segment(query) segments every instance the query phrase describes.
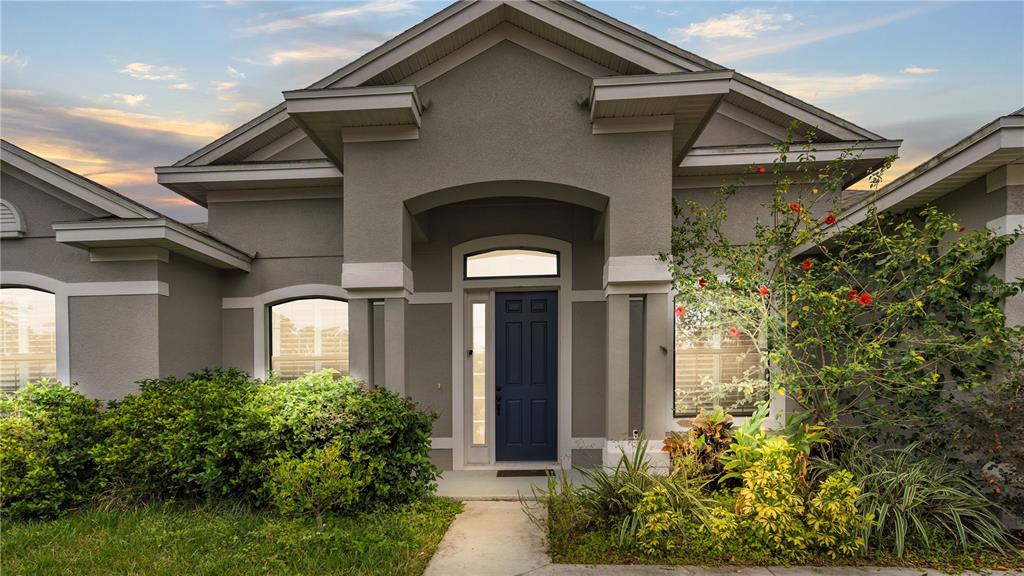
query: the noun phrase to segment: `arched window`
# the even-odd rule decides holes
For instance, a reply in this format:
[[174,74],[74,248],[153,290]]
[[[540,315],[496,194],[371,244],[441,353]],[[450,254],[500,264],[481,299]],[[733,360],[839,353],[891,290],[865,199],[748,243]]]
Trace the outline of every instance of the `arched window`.
[[465,278],[469,279],[490,278],[521,277],[557,277],[559,273],[559,257],[558,252],[520,247],[514,248],[503,248],[487,250],[466,255],[464,264]]
[[2,287],[0,291],[0,392],[11,392],[28,383],[42,378],[57,379],[56,341],[56,303],[54,294],[30,288],[18,287]]
[[270,305],[270,340],[271,344],[270,367],[282,380],[291,380],[311,371],[332,368],[344,374],[349,374],[349,336],[348,303],[340,300],[321,298],[305,298]]

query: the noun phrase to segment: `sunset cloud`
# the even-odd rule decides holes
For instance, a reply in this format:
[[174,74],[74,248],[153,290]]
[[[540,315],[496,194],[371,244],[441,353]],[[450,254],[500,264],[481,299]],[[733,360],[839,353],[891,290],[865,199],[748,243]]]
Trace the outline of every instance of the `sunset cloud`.
[[226,69],[226,73],[227,73],[229,77],[236,79],[246,79],[246,74],[229,65]]
[[917,66],[912,64],[900,70],[905,74],[918,75],[926,75],[936,73],[940,70],[936,68],[928,68]]
[[171,133],[187,137],[206,140],[219,137],[230,129],[230,125],[224,123],[186,120],[166,118],[154,115],[103,108],[77,107],[68,109],[64,112],[71,117],[88,118],[98,122],[139,130]]
[[186,82],[181,82],[183,83],[178,83],[170,85],[169,87],[176,90],[193,90],[193,85]]
[[347,6],[296,16],[276,19],[264,23],[251,26],[239,30],[243,35],[270,34],[285,31],[306,28],[326,27],[335,25],[352,18],[369,14],[400,14],[409,12],[415,9],[414,3],[410,0],[379,0],[352,6]]
[[159,66],[138,62],[132,62],[120,69],[119,72],[137,79],[156,81],[169,80],[178,80],[183,69],[164,66]]
[[701,22],[692,23],[682,28],[671,29],[670,33],[678,36],[684,40],[692,38],[710,39],[731,38],[741,38],[748,39],[755,38],[762,33],[781,29],[784,25],[794,22],[796,18],[792,14],[757,8],[746,8],[733,12],[709,18]]
[[909,82],[907,78],[867,73],[847,75],[839,74],[800,74],[781,72],[762,72],[748,74],[757,80],[798,98],[812,102],[847,96],[858,93],[889,88]]
[[350,61],[362,54],[362,50],[339,46],[308,46],[306,47],[274,51],[270,57],[270,63],[275,66],[293,62],[305,62],[329,60],[338,61],[339,64]]
[[115,93],[111,94],[107,94],[105,98],[124,104],[128,106],[133,107],[144,101],[147,98],[141,94],[130,94]]

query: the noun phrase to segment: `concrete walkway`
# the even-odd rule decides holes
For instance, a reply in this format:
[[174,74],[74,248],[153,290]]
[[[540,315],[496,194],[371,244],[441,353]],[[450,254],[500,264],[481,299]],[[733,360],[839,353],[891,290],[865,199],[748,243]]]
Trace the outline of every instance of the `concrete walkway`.
[[[518,502],[502,501],[467,501],[463,512],[453,522],[426,570],[425,576],[514,576],[528,574],[532,576],[596,576],[600,575],[623,576],[721,576],[730,575],[753,576],[800,576],[823,575],[848,576],[918,576],[943,574],[935,570],[899,568],[815,567],[740,567],[595,566],[552,564],[546,552],[541,531],[524,514]],[[1024,576],[1022,572],[996,572],[1000,574]]]

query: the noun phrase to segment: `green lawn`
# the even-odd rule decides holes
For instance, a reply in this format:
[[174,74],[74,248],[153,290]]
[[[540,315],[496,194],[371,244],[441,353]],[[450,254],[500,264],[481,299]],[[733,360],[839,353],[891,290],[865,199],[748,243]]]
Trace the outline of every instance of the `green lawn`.
[[309,574],[326,575],[421,574],[462,504],[444,499],[431,499],[399,510],[348,517],[328,517],[320,528],[314,519],[282,517],[272,513],[238,508],[159,505],[130,510],[85,510],[54,521],[5,521],[0,542],[0,572],[7,576],[48,574],[101,575],[219,575]]

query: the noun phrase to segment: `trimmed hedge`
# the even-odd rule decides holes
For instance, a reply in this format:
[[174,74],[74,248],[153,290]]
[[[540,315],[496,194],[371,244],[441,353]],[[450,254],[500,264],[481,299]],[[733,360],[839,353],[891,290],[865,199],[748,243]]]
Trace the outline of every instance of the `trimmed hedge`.
[[416,500],[432,493],[439,471],[429,461],[431,424],[436,415],[420,412],[412,402],[384,389],[369,387],[332,371],[314,372],[292,382],[257,381],[234,369],[208,369],[184,377],[141,381],[139,393],[110,403],[106,411],[71,388],[55,383],[32,384],[1,402],[0,511],[11,516],[54,516],[69,507],[102,493],[135,499],[241,500],[259,506],[274,505],[283,513],[344,513]]

